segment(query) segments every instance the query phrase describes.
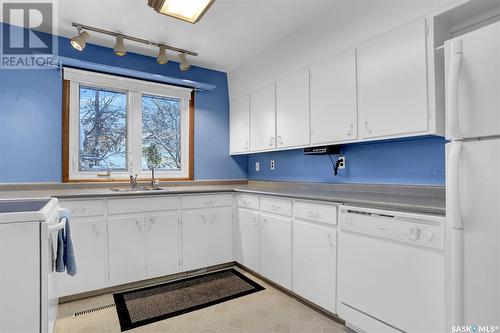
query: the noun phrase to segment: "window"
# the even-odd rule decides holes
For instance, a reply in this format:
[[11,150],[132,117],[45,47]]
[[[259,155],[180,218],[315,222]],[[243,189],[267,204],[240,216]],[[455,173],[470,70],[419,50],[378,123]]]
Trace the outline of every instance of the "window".
[[193,131],[191,118],[194,111],[190,105],[191,89],[73,69],[64,68],[63,135],[63,181],[101,180],[105,181],[116,180],[127,180],[129,176],[137,174],[139,179],[150,179],[151,175],[150,169],[154,167],[156,179],[192,179],[193,152],[190,146]]

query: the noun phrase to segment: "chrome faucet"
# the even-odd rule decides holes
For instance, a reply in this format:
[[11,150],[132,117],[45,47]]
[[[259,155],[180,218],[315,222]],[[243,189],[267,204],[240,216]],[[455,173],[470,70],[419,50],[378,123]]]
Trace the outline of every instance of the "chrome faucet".
[[135,189],[136,188],[138,183],[137,184],[137,179],[138,175],[136,173],[135,176],[131,175],[130,176],[130,185],[132,189]]

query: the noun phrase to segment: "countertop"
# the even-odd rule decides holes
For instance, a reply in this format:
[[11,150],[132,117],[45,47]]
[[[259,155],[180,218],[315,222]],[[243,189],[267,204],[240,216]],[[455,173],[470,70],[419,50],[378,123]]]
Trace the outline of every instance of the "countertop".
[[27,186],[20,186],[18,190],[13,190],[12,188],[0,190],[0,199],[17,198],[28,198],[55,197],[61,199],[65,199],[154,195],[185,194],[226,192],[236,192],[288,197],[300,199],[319,200],[366,207],[402,211],[441,215],[445,215],[445,204],[444,187],[438,186],[375,185],[357,184],[324,184],[306,183],[249,181],[248,183],[218,184],[188,185],[172,186],[163,190],[128,192],[119,192],[113,191],[108,187],[89,187],[92,185],[82,185],[78,187],[64,188],[64,186],[56,186],[52,189],[48,188],[31,189]]

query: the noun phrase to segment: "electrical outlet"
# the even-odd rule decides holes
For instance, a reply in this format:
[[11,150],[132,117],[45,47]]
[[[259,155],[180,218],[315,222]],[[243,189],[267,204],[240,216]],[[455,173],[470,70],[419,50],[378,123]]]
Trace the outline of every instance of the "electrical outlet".
[[260,171],[260,162],[256,161],[255,164],[255,171],[258,172]]
[[339,156],[338,159],[338,161],[340,161],[338,169],[345,169],[346,165],[346,163],[345,156]]
[[276,161],[272,160],[270,162],[270,170],[275,170],[275,162]]

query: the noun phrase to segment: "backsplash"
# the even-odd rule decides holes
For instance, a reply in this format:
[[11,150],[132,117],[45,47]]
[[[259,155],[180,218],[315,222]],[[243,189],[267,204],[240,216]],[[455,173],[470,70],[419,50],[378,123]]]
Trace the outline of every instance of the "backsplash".
[[[440,137],[422,137],[418,138],[343,145],[340,152],[346,157],[346,169],[340,170],[338,176],[333,176],[333,169],[329,156],[304,156],[302,149],[255,154],[249,156],[248,175],[249,180],[265,180],[344,183],[418,184],[435,185],[445,185],[445,139]],[[255,165],[256,161],[260,162],[260,171],[255,171]],[[275,161],[275,170],[270,170],[271,159]],[[336,162],[336,155],[332,155],[333,161]]]

